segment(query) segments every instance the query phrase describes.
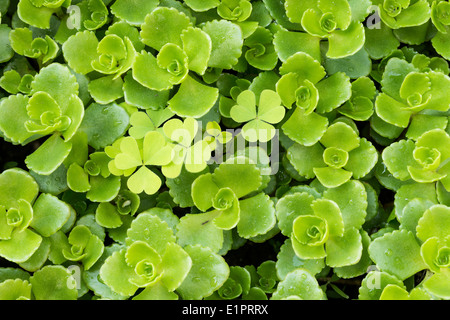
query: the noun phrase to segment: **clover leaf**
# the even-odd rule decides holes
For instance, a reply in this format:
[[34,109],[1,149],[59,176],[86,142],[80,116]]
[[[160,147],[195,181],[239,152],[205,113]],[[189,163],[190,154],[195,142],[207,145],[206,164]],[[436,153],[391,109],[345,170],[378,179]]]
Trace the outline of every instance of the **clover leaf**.
[[208,143],[204,140],[194,140],[199,129],[199,124],[195,119],[188,117],[183,121],[176,119],[171,119],[163,125],[163,131],[166,138],[170,141],[169,144],[173,150],[173,156],[168,162],[163,164],[162,169],[162,173],[168,178],[175,178],[179,176],[183,166],[185,166],[186,170],[194,173],[202,171],[207,167],[207,162],[211,157],[211,150]]
[[[171,162],[172,156],[172,149],[171,145],[167,143],[164,137],[161,133],[154,131],[146,133],[141,146],[139,146],[138,141],[132,137],[126,137],[120,140],[119,151],[114,156],[109,165],[111,172],[116,175],[124,175],[129,176],[127,183],[128,188],[133,192],[138,194],[144,192],[151,195],[157,192],[161,186],[162,182],[158,175],[145,166],[163,166],[167,165]],[[139,166],[139,170],[135,171]]]
[[235,121],[240,123],[247,122],[242,129],[242,134],[246,140],[253,142],[257,141],[266,142],[272,139],[276,132],[272,124],[275,124],[279,122],[284,118],[285,110],[281,104],[281,100],[276,92],[269,90],[265,90],[261,93],[258,105],[258,110],[256,110],[256,100],[255,95],[251,90],[246,90],[237,97],[237,105],[231,108],[230,112],[231,118]]

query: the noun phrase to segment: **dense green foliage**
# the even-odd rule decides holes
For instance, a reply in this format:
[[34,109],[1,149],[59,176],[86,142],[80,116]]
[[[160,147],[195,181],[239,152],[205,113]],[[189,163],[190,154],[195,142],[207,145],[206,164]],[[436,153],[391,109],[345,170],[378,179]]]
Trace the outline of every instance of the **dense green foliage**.
[[450,67],[450,2],[439,0],[0,0],[0,300],[21,299],[251,300],[284,299],[406,299],[450,299]]

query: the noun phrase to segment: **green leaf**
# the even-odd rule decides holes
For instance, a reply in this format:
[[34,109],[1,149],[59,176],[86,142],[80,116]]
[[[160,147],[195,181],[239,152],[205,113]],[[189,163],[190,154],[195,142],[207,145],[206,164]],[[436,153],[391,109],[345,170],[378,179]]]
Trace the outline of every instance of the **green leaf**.
[[129,245],[136,241],[142,241],[147,243],[152,248],[162,255],[168,243],[175,242],[175,237],[173,234],[172,229],[168,226],[166,222],[162,221],[159,217],[147,212],[144,212],[140,214],[132,221],[131,226],[127,231],[126,245]]
[[31,300],[31,284],[27,280],[17,279],[9,279],[0,283],[0,300]]
[[323,194],[323,198],[334,201],[339,207],[344,221],[345,231],[352,228],[359,229],[365,221],[367,205],[367,193],[362,183],[356,180],[352,180],[336,188],[326,190]]
[[204,74],[208,66],[208,61],[209,61],[212,48],[212,44],[211,39],[207,33],[198,28],[188,27],[190,28],[185,29],[181,35],[181,39],[183,44],[183,50],[186,54],[188,58],[189,62],[189,69],[196,72],[200,75]]
[[281,29],[274,36],[273,42],[274,46],[279,58],[282,62],[286,62],[287,59],[293,55],[298,52],[304,52],[310,56],[317,61],[321,62],[320,49],[320,38],[312,36],[307,33],[294,32]]
[[237,230],[240,236],[244,238],[250,238],[262,234],[264,234],[273,228],[276,223],[276,217],[273,203],[267,195],[261,193],[256,196],[243,200],[239,201],[240,213],[240,218],[237,226]]
[[38,249],[42,241],[42,237],[34,232],[28,229],[21,232],[17,230],[14,232],[9,240],[0,240],[0,256],[6,259],[15,263],[22,263],[28,260]]
[[208,22],[203,26],[202,30],[210,36],[212,47],[210,58],[208,64],[209,67],[225,69],[230,69],[238,63],[238,58],[242,55],[243,38],[241,29],[237,25],[225,20],[217,20]]
[[174,243],[169,243],[162,257],[163,273],[161,280],[169,291],[171,292],[177,289],[185,279],[189,272],[191,268],[192,264],[192,260],[186,251],[185,251],[178,245]]
[[98,224],[103,227],[108,228],[116,228],[120,227],[123,223],[117,210],[115,206],[109,203],[103,202],[105,203],[100,203],[96,210],[95,219]]
[[57,11],[58,7],[54,8],[43,6],[38,7],[34,6],[32,0],[20,0],[17,8],[17,12],[20,19],[26,23],[37,28],[44,29],[50,29],[50,21],[53,14]]
[[0,189],[5,191],[0,193],[0,206],[3,206],[7,208],[18,208],[20,198],[21,199],[29,203],[32,204],[38,195],[39,191],[39,187],[34,178],[26,171],[22,169],[18,168],[12,168],[2,172],[0,175]]
[[197,12],[203,12],[212,9],[216,7],[220,4],[220,0],[186,0],[185,2],[187,6],[188,6],[193,10]]
[[33,135],[25,128],[24,124],[29,118],[26,107],[27,107],[29,99],[28,97],[20,94],[16,95],[11,95],[7,98],[3,99],[0,104],[0,110],[2,114],[2,117],[0,117],[0,129],[6,137],[10,139],[16,143],[22,143],[24,142]]
[[277,290],[273,294],[272,299],[279,300],[292,298],[296,298],[304,300],[321,300],[325,298],[324,293],[320,287],[317,281],[311,273],[305,269],[299,268],[287,274],[285,278],[278,285]]
[[325,266],[324,259],[312,259],[304,260],[299,258],[295,253],[292,247],[291,240],[290,238],[287,238],[284,243],[280,248],[280,250],[277,256],[276,268],[279,279],[283,280],[287,275],[289,273],[299,268],[303,268],[307,270],[314,275],[320,272]]
[[223,234],[223,230],[217,227],[212,221],[218,216],[219,212],[213,211],[205,213],[191,214],[187,214],[182,217],[179,224],[177,226],[177,234],[178,242],[181,246],[192,245],[199,245],[210,248],[212,251],[217,253],[223,246],[224,239]]
[[[44,175],[48,175],[55,171],[59,167],[69,154],[73,145],[70,141],[66,142],[59,136],[60,135],[56,133],[48,139],[35,151],[25,159],[25,163],[29,169],[37,173]],[[47,157],[51,154],[52,156],[51,158]]]
[[448,268],[444,268],[441,272],[435,274],[424,282],[424,288],[436,296],[443,299],[448,299],[450,296],[450,292],[449,292],[447,284],[449,283],[450,275]]
[[192,260],[192,266],[186,278],[178,288],[177,291],[184,300],[199,300],[212,294],[216,290],[222,286],[228,277],[230,272],[228,265],[222,257],[212,252],[210,249],[202,247],[198,245],[194,246],[189,245],[184,248],[191,258]]
[[86,110],[83,120],[79,129],[87,134],[89,145],[96,149],[100,149],[112,144],[117,139],[124,134],[129,124],[129,115],[122,107],[114,103],[106,105],[101,105],[93,102]]
[[420,254],[420,247],[413,233],[403,230],[401,231],[394,231],[374,240],[369,247],[369,254],[372,259],[382,271],[388,272],[403,280],[426,268],[426,266]]
[[258,189],[261,184],[261,177],[259,169],[254,164],[242,163],[244,164],[236,163],[223,163],[217,168],[215,170],[212,176],[214,183],[220,188],[230,188],[238,198],[245,196]]
[[300,144],[305,146],[310,147],[317,143],[321,138],[327,129],[329,122],[327,118],[317,114],[313,112],[307,115],[305,111],[300,108],[296,108],[294,112],[286,122],[282,125],[282,129],[285,134],[291,139]]
[[97,103],[106,105],[119,99],[123,97],[124,94],[122,90],[123,82],[121,78],[114,79],[114,76],[107,76],[91,81],[88,88],[89,92],[94,99]]
[[201,117],[210,111],[218,99],[218,90],[219,89],[207,86],[189,76],[183,82],[174,97],[168,102],[168,106],[171,111],[182,117],[192,117],[197,118]]
[[54,266],[50,265],[45,267],[34,273],[32,277],[30,277],[30,282],[32,286],[32,293],[37,300],[77,300],[77,291],[76,286],[72,286],[74,279],[70,272],[62,266]]
[[125,80],[123,86],[123,92],[125,100],[127,103],[142,109],[159,110],[163,109],[169,99],[169,95],[170,91],[158,91],[150,89],[142,85],[133,78],[132,73],[128,73],[125,77]]
[[33,206],[34,216],[30,226],[44,237],[49,237],[60,229],[66,223],[70,216],[70,208],[68,204],[60,200],[56,197],[52,195],[43,193],[37,199]]
[[159,0],[144,1],[140,0],[127,1],[121,0],[117,0],[111,7],[111,12],[117,17],[127,22],[132,25],[140,25],[144,23],[146,15],[154,10],[159,4]]
[[[145,22],[141,25],[141,35],[143,43],[159,51],[162,47],[168,43],[171,43],[182,47],[182,43],[180,35],[182,34],[184,30],[191,26],[192,24],[188,16],[174,8],[158,7],[146,15]],[[163,29],[168,32],[161,33],[159,30]]]
[[326,246],[327,255],[326,260],[326,264],[331,267],[342,267],[346,266],[353,265],[360,261],[362,253],[363,247],[360,233],[356,228],[350,228],[352,229],[347,229],[342,237],[332,237],[327,241]]
[[67,98],[79,94],[79,85],[76,78],[67,66],[57,63],[52,63],[46,67],[42,68],[36,76],[31,84],[32,94],[41,91],[47,92],[58,104],[61,108],[63,114],[66,114],[68,106],[71,101]]
[[[98,58],[97,47],[99,42],[94,32],[90,31],[82,31],[84,32],[79,32],[72,36],[67,39],[64,43],[62,47],[64,57],[71,68],[78,73],[83,74],[87,74],[94,70],[91,64],[91,62]],[[82,50],[83,55],[78,54]]]
[[326,167],[326,165],[323,159],[324,148],[318,143],[311,146],[304,146],[299,144],[295,144],[290,147],[287,151],[287,157],[293,166],[298,172],[302,176],[306,178],[310,179],[315,177],[314,168]]
[[448,217],[449,208],[443,205],[434,205],[425,211],[425,212],[418,222],[416,230],[417,232],[417,236],[420,240],[424,242],[428,239],[434,237],[441,239],[445,239],[448,235],[450,228],[450,220]]
[[1,63],[9,61],[14,55],[14,51],[11,47],[9,36],[11,29],[6,24],[2,24],[0,27],[0,42],[1,46],[0,47],[2,48],[0,51],[0,61]]
[[[365,37],[364,26],[360,23],[353,21],[347,29],[343,30],[336,30],[328,36],[329,44],[329,48],[326,55],[330,58],[335,59],[342,58],[353,55],[359,51],[364,45],[365,41]],[[344,43],[349,44],[349,40],[351,45],[343,45]]]

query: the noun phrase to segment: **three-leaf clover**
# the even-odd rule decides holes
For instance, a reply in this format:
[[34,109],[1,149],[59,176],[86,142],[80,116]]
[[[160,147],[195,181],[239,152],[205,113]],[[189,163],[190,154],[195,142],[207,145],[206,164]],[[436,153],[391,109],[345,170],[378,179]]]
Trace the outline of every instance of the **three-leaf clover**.
[[237,122],[242,123],[247,122],[242,129],[242,134],[245,139],[251,142],[259,141],[264,142],[270,141],[276,133],[276,129],[272,125],[280,122],[284,117],[285,113],[285,109],[281,104],[281,100],[278,94],[271,90],[265,90],[261,92],[259,103],[257,109],[256,102],[256,98],[255,93],[249,90],[241,92],[237,98],[237,104],[231,108],[230,113],[232,119]]
[[168,143],[163,135],[156,131],[149,131],[141,141],[129,136],[121,139],[116,151],[109,149],[109,155],[113,158],[108,165],[112,174],[117,175],[123,175],[128,176],[127,185],[132,192],[138,194],[144,192],[151,195],[157,192],[161,186],[162,182],[159,176],[145,166],[164,166],[169,164],[172,159],[172,146]]

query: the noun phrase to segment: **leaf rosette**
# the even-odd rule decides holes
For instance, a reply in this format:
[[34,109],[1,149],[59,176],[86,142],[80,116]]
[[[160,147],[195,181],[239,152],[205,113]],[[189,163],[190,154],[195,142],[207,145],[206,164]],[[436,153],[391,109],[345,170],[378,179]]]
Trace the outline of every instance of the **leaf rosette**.
[[[449,180],[448,176],[450,172],[447,160],[450,156],[449,154],[450,146],[450,137],[443,129],[435,129],[426,132],[418,138],[416,142],[412,140],[401,140],[388,146],[383,152],[382,156],[388,170],[399,180],[404,181],[411,179],[420,183],[430,183],[440,181],[447,190],[450,190]],[[403,158],[395,158],[401,156]]]
[[[280,73],[282,76],[276,84],[276,90],[285,106],[290,109],[295,103],[296,107],[288,120],[283,124],[282,129],[287,136],[296,142],[307,146],[311,146],[319,140],[326,130],[329,122],[327,118],[324,114],[330,112],[338,107],[351,98],[352,93],[351,88],[350,78],[341,71],[325,78],[326,74],[325,70],[322,65],[308,54],[302,52],[298,52],[287,59],[280,68]],[[298,128],[305,128],[299,131]]]
[[241,22],[246,20],[250,17],[253,8],[251,2],[247,0],[221,0],[220,4],[217,7],[217,14],[224,19],[232,21]]
[[364,27],[361,22],[352,19],[352,8],[348,0],[331,1],[329,0],[311,1],[287,0],[285,2],[286,15],[292,23],[300,23],[304,30],[310,35],[328,39],[329,47],[327,57],[335,59],[342,58],[353,55],[363,47],[365,40],[365,36]]
[[372,143],[364,138],[360,138],[355,130],[349,125],[343,122],[337,122],[328,127],[319,142],[311,146],[304,146],[296,143],[288,149],[287,157],[299,174],[309,179],[316,177],[322,185],[328,188],[334,188],[340,186],[348,181],[352,178],[359,179],[367,175],[374,167],[378,160],[378,153]]
[[430,5],[429,1],[421,0],[417,1],[403,0],[376,0],[372,2],[379,7],[379,15],[381,19],[389,28],[394,29],[417,26],[422,25],[430,19]]
[[426,110],[447,111],[450,107],[450,100],[446,93],[450,85],[450,78],[441,72],[430,71],[426,72],[421,72],[413,65],[404,60],[397,58],[391,58],[387,63],[381,83],[382,85],[382,91],[377,97],[375,103],[375,111],[380,118],[391,125],[401,128],[406,128],[409,126],[413,126],[415,115],[422,113]]
[[360,260],[362,252],[362,240],[357,225],[349,222],[346,211],[341,211],[339,204],[325,196],[317,199],[305,192],[297,192],[283,196],[276,205],[276,212],[281,232],[290,238],[292,243],[292,247],[297,257],[305,260],[326,258],[327,265],[334,267],[342,267],[355,264]]
[[188,253],[181,247],[175,243],[175,238],[169,226],[158,217],[150,213],[142,213],[133,221],[130,228],[127,233],[127,246],[126,248],[116,252],[106,260],[100,270],[100,275],[103,281],[114,291],[125,296],[132,296],[140,288],[145,288],[142,295],[148,294],[153,289],[157,290],[161,286],[163,291],[168,292],[172,292],[180,286],[190,271],[192,264],[192,260]]

